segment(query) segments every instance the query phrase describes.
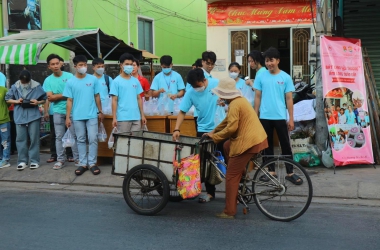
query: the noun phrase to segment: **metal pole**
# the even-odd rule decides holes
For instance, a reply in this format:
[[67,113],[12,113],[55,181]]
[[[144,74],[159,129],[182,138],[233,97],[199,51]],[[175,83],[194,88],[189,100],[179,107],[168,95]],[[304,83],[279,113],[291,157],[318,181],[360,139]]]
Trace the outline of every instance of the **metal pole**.
[[97,37],[97,54],[98,58],[102,58],[101,52],[100,49],[100,37],[99,32],[98,30]]
[[127,12],[128,28],[128,44],[129,46],[131,41],[130,38],[130,2],[131,1],[127,0]]
[[[71,28],[69,29],[74,28],[74,24],[73,7],[73,2],[72,0],[68,0],[66,1],[67,5],[67,11],[68,27]],[[74,56],[75,58],[75,53],[71,51],[70,52],[70,58],[69,60],[70,70],[74,75],[75,73],[75,71],[73,61]]]
[[[7,17],[8,17],[7,9],[8,9],[6,5],[7,5],[7,0],[2,0],[2,5],[3,27],[4,37],[7,36],[8,36],[9,25]],[[5,84],[5,86],[9,89],[11,87],[10,80],[10,71],[9,64],[5,64],[6,86]]]

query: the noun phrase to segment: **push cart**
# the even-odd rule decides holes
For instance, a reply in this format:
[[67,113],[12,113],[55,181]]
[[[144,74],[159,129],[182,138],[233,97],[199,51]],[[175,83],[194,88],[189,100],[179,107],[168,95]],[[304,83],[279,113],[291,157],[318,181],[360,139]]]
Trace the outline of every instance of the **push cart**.
[[[123,190],[123,194],[126,201],[130,208],[139,214],[146,215],[154,215],[163,209],[169,200],[174,201],[181,201],[182,199],[179,195],[176,188],[177,176],[174,171],[173,164],[176,146],[181,146],[181,155],[188,156],[195,152],[195,148],[200,139],[195,137],[180,136],[180,142],[173,142],[171,134],[142,131],[139,132],[114,134],[114,156],[113,160],[112,175],[124,175]],[[208,175],[212,166],[207,159],[210,158],[209,152],[213,152],[214,144],[211,140],[199,145],[201,179],[205,179]]]
[[[182,156],[188,156],[194,153],[197,144],[199,147],[201,180],[209,180],[212,170],[217,170],[222,177],[225,176],[216,165],[221,164],[225,166],[219,159],[214,149],[214,144],[210,141],[205,141],[201,143],[199,138],[189,137],[181,137],[181,142],[173,142],[170,134],[146,132],[138,132],[134,134],[115,134],[115,150],[112,174],[125,175],[123,186],[123,195],[129,207],[139,214],[148,215],[156,214],[163,209],[169,200],[181,200],[176,191],[177,176],[173,169],[173,157],[176,146],[181,145]],[[281,221],[290,221],[300,217],[308,208],[311,202],[313,194],[312,182],[306,170],[298,163],[288,158],[290,156],[268,155],[263,163],[260,159],[262,154],[258,154],[249,161],[258,169],[250,174],[249,168],[250,164],[247,164],[246,172],[241,180],[238,193],[238,202],[242,204],[244,214],[249,212],[248,204],[255,203],[259,210],[270,219]],[[303,181],[298,183],[290,178],[289,173],[295,174]],[[271,175],[267,169],[271,169],[275,174]]]

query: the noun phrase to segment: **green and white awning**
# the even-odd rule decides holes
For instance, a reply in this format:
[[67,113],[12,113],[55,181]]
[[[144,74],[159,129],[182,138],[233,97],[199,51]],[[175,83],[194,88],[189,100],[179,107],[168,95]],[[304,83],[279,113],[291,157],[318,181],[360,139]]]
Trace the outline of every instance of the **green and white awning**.
[[38,61],[38,57],[39,53],[41,50],[41,45],[43,44],[38,43],[36,44],[26,44],[18,45],[4,46],[0,46],[0,63],[3,64],[7,64],[28,65],[36,65]]
[[43,30],[23,31],[19,33],[0,38],[0,64],[7,64],[32,65],[37,64],[41,51],[45,48],[47,44],[54,44],[79,54],[90,56],[89,59],[102,56],[103,59],[113,60],[118,61],[121,54],[128,52],[138,59],[142,59],[142,51],[136,49],[129,46],[122,40],[104,33],[98,28],[91,28],[87,29],[69,29],[47,30]]

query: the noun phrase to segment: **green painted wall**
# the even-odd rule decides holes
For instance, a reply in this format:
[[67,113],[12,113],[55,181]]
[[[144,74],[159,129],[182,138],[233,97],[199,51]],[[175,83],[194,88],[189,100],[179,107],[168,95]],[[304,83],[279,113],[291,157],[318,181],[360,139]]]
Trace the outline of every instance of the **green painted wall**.
[[[206,1],[201,0],[130,0],[130,39],[134,44],[136,48],[138,47],[137,20],[139,16],[148,18],[153,20],[154,34],[154,53],[159,56],[170,54],[173,58],[173,64],[190,65],[206,50]],[[99,27],[107,34],[117,37],[128,43],[128,29],[127,0],[73,0],[74,24],[74,28],[80,28]],[[44,30],[64,28],[68,28],[67,15],[66,0],[41,0],[42,22],[42,26]],[[40,60],[44,60],[49,53],[57,53],[61,55],[67,60],[69,57],[69,52],[54,45],[48,45],[41,55]]]

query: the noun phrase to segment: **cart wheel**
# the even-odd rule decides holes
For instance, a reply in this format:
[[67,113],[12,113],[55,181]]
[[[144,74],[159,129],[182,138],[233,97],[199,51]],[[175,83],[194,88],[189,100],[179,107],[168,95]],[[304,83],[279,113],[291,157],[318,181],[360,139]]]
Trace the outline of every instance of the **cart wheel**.
[[[170,194],[169,195],[169,201],[172,202],[179,202],[183,201],[183,199],[180,195],[177,190],[176,184],[172,183],[169,183]],[[161,188],[157,190],[160,195],[162,196],[163,192]]]
[[123,183],[123,193],[125,201],[132,210],[141,215],[153,215],[161,211],[167,204],[169,197],[169,186],[168,181],[163,172],[156,167],[151,165],[147,165],[143,164],[135,167],[130,170],[125,177]]

